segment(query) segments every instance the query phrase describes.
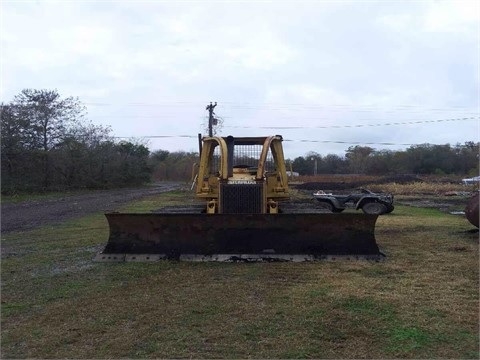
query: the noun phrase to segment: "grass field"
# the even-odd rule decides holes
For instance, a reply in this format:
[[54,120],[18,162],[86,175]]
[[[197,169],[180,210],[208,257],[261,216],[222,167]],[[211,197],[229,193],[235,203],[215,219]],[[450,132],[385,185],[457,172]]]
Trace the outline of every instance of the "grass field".
[[[463,218],[431,209],[397,206],[394,212],[379,219],[376,232],[377,241],[389,258],[384,262],[258,263],[254,264],[158,262],[154,263],[92,263],[93,256],[102,249],[108,234],[107,222],[101,213],[53,227],[8,235],[2,238],[1,358],[330,358],[479,358],[479,268],[478,233],[467,232],[473,227]],[[142,211],[158,207],[158,203],[175,204],[191,194],[172,192],[131,204],[129,210]]]

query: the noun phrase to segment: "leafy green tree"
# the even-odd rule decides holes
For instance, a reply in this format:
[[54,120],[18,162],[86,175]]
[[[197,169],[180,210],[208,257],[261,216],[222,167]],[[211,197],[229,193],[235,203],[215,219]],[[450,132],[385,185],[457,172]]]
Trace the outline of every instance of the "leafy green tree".
[[193,167],[195,163],[198,163],[199,159],[199,153],[178,151],[179,152],[169,152],[165,150],[157,150],[150,155],[150,165],[153,170],[153,178],[158,181],[167,180],[176,180],[187,181],[191,179]]
[[345,156],[347,160],[349,168],[351,173],[357,174],[366,173],[368,165],[370,155],[374,152],[373,148],[366,146],[361,146],[357,145],[355,146],[350,146],[346,152]]
[[388,150],[380,150],[378,151],[374,151],[369,155],[367,163],[366,173],[369,174],[381,175],[393,173],[394,171],[393,164],[393,160],[395,152]]
[[461,174],[472,176],[479,175],[479,163],[480,143],[476,143],[471,141],[463,144],[458,144],[454,147],[453,151],[455,152],[455,167],[456,173]]
[[407,154],[407,160],[409,164],[409,168],[411,168],[414,173],[425,174],[436,174],[434,173],[443,174],[441,173],[449,174],[454,172],[454,153],[449,145],[442,145],[420,144],[408,148],[406,152]]
[[137,144],[127,141],[123,141],[116,145],[119,157],[120,169],[119,176],[120,174],[121,183],[129,185],[139,185],[150,180],[150,169],[148,163],[149,151],[147,147],[142,144]]
[[293,170],[293,171],[297,172],[301,175],[306,175],[310,173],[311,172],[311,168],[310,163],[312,162],[307,161],[305,157],[298,157],[293,160],[292,166]]
[[137,185],[150,181],[151,171],[149,164],[149,150],[145,145],[131,141],[117,143],[110,135],[111,129],[86,122],[84,118],[85,108],[76,97],[61,98],[56,90],[35,90],[25,89],[10,104],[1,104],[1,146],[2,192],[52,190],[70,188],[101,188]]
[[94,184],[102,184],[98,180],[97,171],[101,164],[98,158],[103,158],[101,147],[101,143],[111,142],[112,138],[109,134],[111,130],[107,127],[97,126],[90,124],[83,124],[70,130],[70,136],[66,137],[53,148],[50,152],[50,158],[53,164],[55,171],[53,173],[56,177],[54,181],[58,186],[70,188],[98,187]]
[[26,154],[23,150],[28,138],[23,130],[26,128],[26,122],[16,116],[16,108],[11,104],[2,104],[0,107],[1,133],[1,148],[2,182],[2,188],[7,189],[13,188],[16,182],[21,180],[23,174],[19,170],[27,164],[29,163]]
[[325,165],[325,173],[336,174],[347,173],[348,171],[347,163],[346,159],[338,155],[334,154],[328,154],[323,158]]
[[62,99],[57,90],[45,90],[23,89],[21,93],[14,97],[13,105],[16,110],[16,117],[19,123],[24,123],[23,133],[26,139],[25,146],[32,150],[41,150],[42,154],[43,171],[42,180],[44,188],[48,188],[50,183],[50,176],[51,164],[49,151],[69,135],[68,131],[74,124],[79,122],[83,117],[85,112],[85,108],[77,98],[70,97]]

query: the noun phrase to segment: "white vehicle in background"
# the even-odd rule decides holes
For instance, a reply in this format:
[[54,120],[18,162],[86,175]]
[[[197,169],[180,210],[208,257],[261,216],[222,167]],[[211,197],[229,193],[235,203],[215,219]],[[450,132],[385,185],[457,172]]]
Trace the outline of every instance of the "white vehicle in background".
[[480,176],[476,176],[476,177],[462,179],[462,183],[465,185],[475,184],[480,182]]

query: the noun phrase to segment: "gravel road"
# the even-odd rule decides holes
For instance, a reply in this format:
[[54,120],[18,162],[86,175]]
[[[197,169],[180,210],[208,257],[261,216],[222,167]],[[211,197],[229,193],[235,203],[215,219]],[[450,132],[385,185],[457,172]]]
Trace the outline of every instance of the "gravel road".
[[81,217],[93,213],[101,211],[112,211],[129,202],[160,193],[177,189],[182,188],[182,183],[167,182],[163,183],[158,183],[148,187],[141,188],[114,190],[99,190],[83,194],[69,195],[53,199],[32,201],[28,201],[17,203],[1,203],[1,233],[3,234],[15,231],[23,231],[46,225],[56,224],[66,220]]

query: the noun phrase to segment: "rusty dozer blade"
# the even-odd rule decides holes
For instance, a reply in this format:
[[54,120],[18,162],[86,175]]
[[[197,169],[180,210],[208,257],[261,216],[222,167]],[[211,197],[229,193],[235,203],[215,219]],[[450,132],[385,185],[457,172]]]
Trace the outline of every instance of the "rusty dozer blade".
[[96,261],[148,261],[165,259],[200,261],[306,261],[340,258],[381,260],[385,257],[379,250],[374,237],[374,231],[377,215],[352,214],[184,214],[154,213],[150,214],[108,213],[106,215],[110,228],[110,236],[104,251],[96,257]]

